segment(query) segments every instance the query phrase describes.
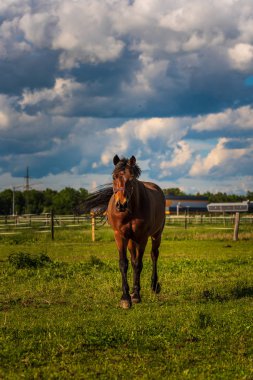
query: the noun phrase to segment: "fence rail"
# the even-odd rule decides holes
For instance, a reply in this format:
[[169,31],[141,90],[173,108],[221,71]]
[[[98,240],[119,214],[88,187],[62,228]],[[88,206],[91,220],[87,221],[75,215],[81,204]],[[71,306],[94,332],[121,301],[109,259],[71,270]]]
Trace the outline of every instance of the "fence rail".
[[[36,229],[50,228],[52,221],[52,217],[51,213],[46,215],[33,215],[11,216],[0,216],[0,232],[4,230],[16,229],[29,228],[38,228]],[[76,227],[86,225],[90,223],[90,216],[84,216],[62,215],[53,215],[55,227]]]
[[[225,215],[216,215],[210,214],[208,215],[172,215],[166,216],[166,223],[169,224],[182,224],[186,222],[193,225],[204,224],[210,225],[214,224],[225,225],[233,225],[235,221],[235,214]],[[246,215],[241,215],[240,219],[240,223],[243,224],[253,224],[253,215],[251,214],[244,214]]]
[[[166,225],[206,225],[216,224],[226,226],[234,225],[235,219],[235,214],[227,215],[216,215],[210,214],[208,215],[166,215]],[[51,222],[51,214],[47,214],[45,215],[33,215],[11,216],[0,216],[0,231],[13,228],[17,229],[26,228],[50,228]],[[77,216],[71,215],[54,215],[54,223],[55,227],[64,227],[68,228],[75,227],[81,227],[91,223],[92,218],[88,215]],[[240,220],[240,224],[253,224],[253,214],[242,214]],[[96,223],[99,225],[100,218],[96,218]]]
[[[96,231],[106,224],[106,218],[95,218],[94,216],[86,215],[79,216],[69,215],[56,215],[52,214],[40,215],[5,216],[0,216],[0,235],[15,234],[20,233],[23,231],[33,231],[50,233],[53,241],[55,229],[65,229],[76,228],[88,230],[90,229],[92,242],[96,240]],[[241,214],[236,224],[236,214],[224,215],[209,214],[207,215],[184,215],[166,215],[166,226],[167,228],[175,226],[186,229],[201,226],[205,228],[234,229],[234,240],[238,239],[239,224],[242,225],[248,226],[253,229],[253,214]]]

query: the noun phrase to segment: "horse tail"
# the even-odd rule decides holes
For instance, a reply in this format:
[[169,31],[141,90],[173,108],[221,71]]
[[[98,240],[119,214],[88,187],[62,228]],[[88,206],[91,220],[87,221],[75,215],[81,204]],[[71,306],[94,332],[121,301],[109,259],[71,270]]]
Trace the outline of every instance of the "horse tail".
[[113,187],[110,185],[103,185],[95,191],[89,195],[79,207],[79,213],[88,213],[93,212],[94,214],[99,216],[104,214],[107,209],[110,199],[113,194]]

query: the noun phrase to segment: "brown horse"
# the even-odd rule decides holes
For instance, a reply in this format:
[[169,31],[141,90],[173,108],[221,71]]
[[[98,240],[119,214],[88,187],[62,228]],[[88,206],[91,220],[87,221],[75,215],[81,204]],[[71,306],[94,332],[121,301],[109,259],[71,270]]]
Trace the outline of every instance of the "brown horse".
[[[141,171],[133,155],[129,160],[125,158],[120,158],[116,155],[113,159],[114,166],[113,175],[113,186],[110,193],[109,188],[97,192],[90,205],[101,207],[103,204],[102,199],[110,198],[107,210],[108,221],[114,231],[114,235],[119,254],[119,266],[122,277],[122,290],[123,292],[120,303],[121,307],[126,308],[131,307],[132,303],[138,303],[141,301],[140,290],[140,277],[143,266],[143,256],[149,236],[152,240],[152,247],[151,254],[153,265],[151,284],[151,288],[155,293],[159,293],[160,289],[157,273],[157,261],[159,254],[159,248],[165,220],[165,198],[161,189],[155,184],[148,182],[142,182],[137,179],[140,175]],[[133,290],[130,296],[127,278],[128,265],[127,248],[130,252],[132,268],[133,268]]]

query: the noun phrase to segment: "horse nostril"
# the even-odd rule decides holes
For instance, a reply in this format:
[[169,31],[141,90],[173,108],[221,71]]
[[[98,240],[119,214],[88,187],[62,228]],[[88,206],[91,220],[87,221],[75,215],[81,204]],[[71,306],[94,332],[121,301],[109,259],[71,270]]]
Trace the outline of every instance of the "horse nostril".
[[116,205],[116,209],[119,211],[123,211],[122,212],[126,210],[127,206],[127,201],[122,204],[120,201],[117,201],[115,205]]
[[122,206],[123,209],[125,210],[127,207],[127,202],[126,200]]

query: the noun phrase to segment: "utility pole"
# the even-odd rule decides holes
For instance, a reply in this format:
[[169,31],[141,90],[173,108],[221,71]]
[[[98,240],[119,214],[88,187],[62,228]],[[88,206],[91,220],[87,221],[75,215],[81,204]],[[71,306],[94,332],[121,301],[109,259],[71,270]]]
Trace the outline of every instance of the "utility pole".
[[26,193],[25,192],[26,204],[26,213],[28,213],[29,209],[29,191],[32,190],[32,186],[38,184],[40,184],[40,182],[36,183],[30,183],[30,180],[31,178],[29,174],[29,168],[27,165],[26,172],[25,178],[24,176],[25,182],[24,189]]
[[12,201],[12,214],[14,217],[15,213],[15,187],[13,186]]
[[25,184],[25,190],[28,191],[30,190],[30,186],[29,182],[30,178],[29,173],[29,168],[28,165],[26,169]]
[[21,188],[23,188],[23,185],[19,185],[15,186],[12,186],[12,214],[14,217],[15,213],[15,193],[16,189]]
[[[41,184],[40,182],[36,183],[30,183],[30,180],[31,178],[29,174],[29,167],[27,166],[26,170],[26,174],[24,178],[25,180],[25,184],[23,185],[19,185],[13,186],[12,184],[12,213],[13,217],[16,213],[15,204],[16,200],[14,199],[16,198],[15,193],[17,189],[22,188],[24,189],[22,190],[29,192],[27,191],[31,190],[33,185]],[[28,209],[29,197],[28,193],[27,192],[25,197],[26,201],[26,210]]]

